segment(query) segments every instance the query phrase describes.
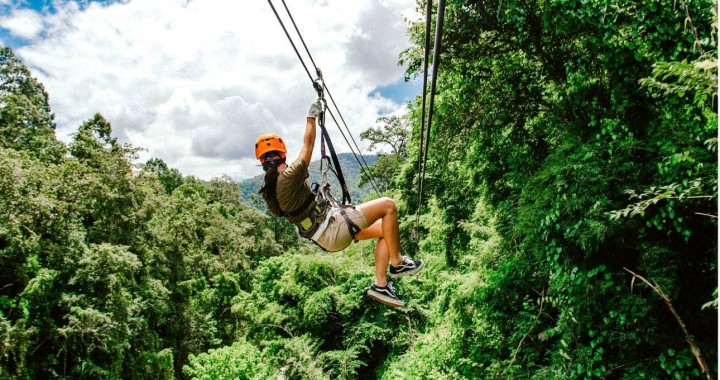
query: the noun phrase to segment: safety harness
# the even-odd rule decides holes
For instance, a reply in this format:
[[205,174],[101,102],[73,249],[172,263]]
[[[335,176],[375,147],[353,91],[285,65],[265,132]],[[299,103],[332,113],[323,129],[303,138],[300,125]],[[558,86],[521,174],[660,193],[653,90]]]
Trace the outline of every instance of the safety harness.
[[[272,1],[268,0],[270,6],[299,60],[306,72],[314,87],[318,93],[318,97],[324,102],[324,110],[328,109],[324,97],[324,92],[327,91],[331,101],[335,103],[329,91],[322,78],[322,73],[315,63],[309,50],[284,0],[283,4],[301,42],[317,73],[317,79],[313,80],[312,75],[305,62],[293,39],[290,35],[282,19],[278,13]],[[353,239],[360,230],[347,216],[342,208],[351,207],[351,199],[342,172],[338,159],[324,125],[324,118],[325,110],[319,116],[320,124],[322,131],[322,137],[323,161],[325,161],[324,148],[325,140],[330,148],[332,160],[335,167],[336,171],[331,168],[328,161],[328,168],[334,172],[337,177],[343,192],[343,197],[342,204],[336,202],[328,202],[339,204],[340,210],[339,214],[344,217],[346,221]],[[321,187],[317,187],[316,196],[316,200],[327,199],[333,199],[329,190],[325,191],[325,185]],[[377,188],[374,181],[370,175],[370,183],[378,194],[380,193]],[[361,169],[365,169],[367,163],[363,166],[358,159]],[[313,224],[315,220],[310,221],[306,221],[308,225]],[[343,120],[339,110],[335,105],[341,120]],[[336,123],[338,122],[330,111],[330,113]],[[326,213],[325,218],[333,216]],[[322,193],[327,193],[327,196],[323,196]],[[300,224],[305,224],[304,221]]]
[[[324,97],[324,85],[321,72],[318,67],[317,72],[318,78],[312,83],[323,105],[323,110],[317,118],[321,131],[321,184],[313,183],[311,189],[312,195],[294,216],[299,215],[311,207],[313,199],[315,204],[309,217],[297,223],[300,235],[316,243],[332,220],[339,216],[343,217],[353,239],[356,240],[356,235],[362,230],[351,220],[344,208],[352,207],[350,194],[336,153],[329,135],[325,127],[325,111],[327,107]],[[332,171],[337,178],[343,194],[341,203],[331,193],[327,177],[327,171]],[[330,153],[329,158],[326,153],[326,143]]]
[[353,206],[349,204],[342,204],[335,198],[330,190],[330,186],[327,180],[327,169],[323,174],[322,184],[314,183],[311,190],[315,201],[315,205],[310,212],[309,216],[296,224],[298,231],[301,236],[314,242],[323,249],[327,251],[327,249],[319,244],[318,241],[332,221],[340,217],[344,218],[347,227],[352,238],[356,241],[356,235],[361,231],[360,227],[356,225],[348,215],[345,209]]

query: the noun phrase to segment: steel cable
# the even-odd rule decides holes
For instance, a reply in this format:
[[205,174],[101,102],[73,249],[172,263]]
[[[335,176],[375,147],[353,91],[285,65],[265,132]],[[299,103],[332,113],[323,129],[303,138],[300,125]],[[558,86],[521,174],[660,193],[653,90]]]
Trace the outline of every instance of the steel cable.
[[[362,171],[368,176],[371,185],[378,196],[382,196],[369,169],[369,166],[360,152],[360,150],[341,113],[324,80],[323,81],[323,86],[327,92],[336,110],[357,150],[357,155],[334,115],[330,109],[327,109],[359,165]],[[297,56],[305,70],[310,80],[314,83],[313,77],[289,33],[271,0],[267,0],[272,9],[285,34],[292,46]],[[285,9],[294,27],[296,32],[302,43],[316,73],[320,73],[316,64],[293,18],[291,13],[284,0],[282,0]],[[358,157],[358,153],[362,159],[362,163]]]

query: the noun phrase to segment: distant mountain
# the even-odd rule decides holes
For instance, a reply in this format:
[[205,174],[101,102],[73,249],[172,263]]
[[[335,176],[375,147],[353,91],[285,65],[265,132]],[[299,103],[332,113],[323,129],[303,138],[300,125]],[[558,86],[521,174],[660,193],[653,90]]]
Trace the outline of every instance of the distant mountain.
[[[362,169],[355,158],[352,153],[339,153],[338,157],[353,203],[360,204],[364,196],[374,191],[370,185],[366,185],[362,187],[358,187]],[[247,203],[252,204],[252,195],[256,195],[263,182],[264,175],[259,175],[252,178],[239,182],[240,190],[242,199]],[[320,165],[320,160],[311,162],[309,173],[310,175],[310,182],[320,182],[321,178]],[[339,184],[336,177],[329,171],[328,177],[333,193],[338,200],[341,200],[342,195]],[[365,162],[369,165],[374,164],[378,159],[378,155],[363,155]]]

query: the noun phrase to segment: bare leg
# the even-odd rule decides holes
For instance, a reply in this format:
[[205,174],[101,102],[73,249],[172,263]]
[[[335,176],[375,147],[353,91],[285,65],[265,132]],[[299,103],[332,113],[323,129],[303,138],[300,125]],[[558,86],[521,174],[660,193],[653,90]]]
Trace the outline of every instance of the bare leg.
[[375,262],[376,284],[383,287],[386,282],[385,276],[387,271],[388,261],[396,266],[401,264],[402,260],[400,253],[399,234],[399,228],[397,218],[397,211],[395,203],[391,198],[381,198],[360,205],[358,206],[362,212],[370,226],[360,232],[355,236],[359,240],[364,240],[374,238],[378,238],[375,250]]
[[375,284],[379,286],[383,287],[387,285],[387,281],[386,274],[388,266],[389,261],[389,257],[387,248],[384,238],[379,238],[376,244],[374,252],[375,258]]

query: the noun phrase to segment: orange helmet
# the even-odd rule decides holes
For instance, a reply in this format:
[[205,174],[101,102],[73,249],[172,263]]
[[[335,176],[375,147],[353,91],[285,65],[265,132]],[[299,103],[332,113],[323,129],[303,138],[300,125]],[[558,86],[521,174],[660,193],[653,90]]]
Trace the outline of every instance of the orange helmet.
[[274,133],[269,133],[260,136],[256,141],[255,150],[256,158],[260,160],[265,153],[273,151],[277,151],[281,153],[280,156],[285,158],[286,149],[285,145],[281,137]]

